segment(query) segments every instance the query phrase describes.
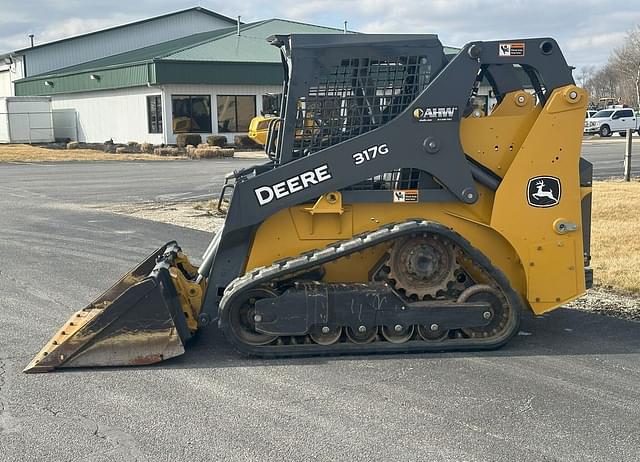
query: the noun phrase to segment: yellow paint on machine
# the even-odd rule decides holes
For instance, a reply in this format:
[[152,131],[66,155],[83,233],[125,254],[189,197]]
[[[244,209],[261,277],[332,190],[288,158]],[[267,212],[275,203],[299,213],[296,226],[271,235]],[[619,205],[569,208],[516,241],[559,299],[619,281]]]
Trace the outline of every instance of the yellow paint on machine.
[[[578,166],[583,119],[588,97],[583,89],[570,85],[554,91],[546,105],[542,109],[528,92],[519,91],[507,94],[489,117],[467,117],[461,124],[461,141],[465,153],[500,177],[502,181],[496,193],[478,184],[479,200],[470,206],[461,202],[375,203],[344,204],[339,192],[326,193],[315,203],[282,210],[265,220],[256,232],[246,265],[246,271],[271,263],[276,260],[297,255],[390,223],[416,218],[426,219],[447,225],[464,237],[487,256],[507,277],[513,287],[536,313],[545,313],[585,293],[581,198],[590,193],[590,187],[580,187]],[[326,265],[325,282],[367,282],[371,269],[386,250],[386,246],[379,246]],[[528,182],[538,176],[554,177],[560,180],[561,194],[559,204],[549,207],[533,207],[528,202]]]

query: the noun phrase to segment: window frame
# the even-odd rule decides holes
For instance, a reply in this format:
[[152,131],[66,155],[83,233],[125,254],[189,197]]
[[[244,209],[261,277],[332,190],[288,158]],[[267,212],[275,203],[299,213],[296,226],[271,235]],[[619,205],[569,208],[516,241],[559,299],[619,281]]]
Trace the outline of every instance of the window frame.
[[[171,128],[173,134],[186,134],[190,133],[199,134],[206,134],[213,133],[212,107],[211,103],[212,99],[212,94],[171,94]],[[207,98],[209,102],[209,126],[210,130],[193,130],[192,124],[193,120],[193,104],[192,102],[193,98]],[[173,105],[174,98],[188,98],[190,111],[189,116],[190,125],[189,130],[176,132],[174,128],[173,120],[175,119]]]
[[[238,97],[247,97],[253,99],[253,114],[251,118],[257,117],[257,95],[253,94],[239,94],[234,95],[226,94],[217,94],[216,97],[216,111],[217,127],[218,133],[247,133],[249,129],[249,125],[247,125],[247,130],[242,131],[238,130],[239,126],[238,125]],[[235,130],[225,131],[220,131],[219,102],[219,98],[234,98],[234,110]]]
[[[162,98],[162,94],[154,94],[150,95],[147,95],[146,99],[147,111],[147,126],[148,134],[162,134],[164,126]],[[155,108],[156,126],[155,131],[152,126],[153,124],[152,119],[151,102],[153,98],[155,101]]]

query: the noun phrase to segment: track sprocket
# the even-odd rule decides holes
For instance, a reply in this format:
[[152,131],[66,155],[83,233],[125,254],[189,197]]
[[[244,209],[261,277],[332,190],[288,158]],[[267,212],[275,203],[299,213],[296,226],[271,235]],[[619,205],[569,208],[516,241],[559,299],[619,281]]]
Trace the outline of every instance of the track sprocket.
[[447,292],[450,283],[456,283],[455,272],[460,267],[456,259],[456,253],[452,242],[434,234],[406,238],[398,242],[391,248],[387,264],[389,271],[387,279],[391,281],[395,289],[404,291],[407,298],[414,296],[421,300],[427,297],[435,298],[440,294]]

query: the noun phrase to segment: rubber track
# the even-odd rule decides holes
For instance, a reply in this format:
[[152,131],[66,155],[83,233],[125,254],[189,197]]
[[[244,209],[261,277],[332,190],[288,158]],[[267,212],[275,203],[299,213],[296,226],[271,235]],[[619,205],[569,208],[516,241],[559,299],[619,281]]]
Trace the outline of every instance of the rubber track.
[[[386,225],[373,231],[358,235],[348,240],[338,241],[322,249],[304,253],[299,256],[281,260],[269,266],[257,268],[233,280],[226,289],[220,303],[220,326],[228,340],[242,353],[254,356],[273,357],[385,353],[495,349],[505,344],[517,331],[519,324],[519,313],[522,308],[522,300],[510,285],[503,273],[492,265],[488,258],[453,230],[438,223],[416,219],[399,223]],[[291,278],[332,261],[397,238],[424,233],[435,233],[449,238],[465,252],[473,262],[489,274],[504,293],[512,308],[514,318],[507,331],[497,338],[484,338],[480,339],[464,338],[447,339],[436,342],[429,342],[422,340],[413,340],[400,344],[383,341],[375,341],[368,344],[359,344],[340,342],[327,346],[313,344],[273,345],[256,346],[243,343],[233,334],[228,319],[227,308],[246,291],[263,285]]]

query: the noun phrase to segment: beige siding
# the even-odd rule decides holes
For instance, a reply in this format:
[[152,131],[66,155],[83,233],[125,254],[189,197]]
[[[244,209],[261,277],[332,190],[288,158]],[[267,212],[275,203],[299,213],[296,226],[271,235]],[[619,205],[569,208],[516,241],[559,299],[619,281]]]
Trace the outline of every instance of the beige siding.
[[[256,113],[259,114],[262,109],[262,94],[281,92],[281,86],[194,85],[167,85],[162,87],[139,87],[127,89],[91,92],[74,94],[58,95],[52,97],[52,106],[53,110],[66,109],[74,109],[77,114],[79,141],[88,142],[102,142],[109,139],[124,143],[130,141],[175,144],[176,136],[172,130],[172,118],[171,95],[207,95],[211,96],[213,133],[202,133],[203,142],[207,135],[217,134],[217,95],[256,95]],[[162,94],[163,112],[163,126],[164,134],[148,134],[147,102],[146,96]],[[244,133],[224,133],[231,143],[235,135]]]
[[163,134],[148,134],[147,106],[146,95],[162,94],[160,88],[137,87],[127,89],[52,96],[52,106],[53,110],[64,109],[74,109],[77,115],[78,133],[79,141],[88,142],[102,142],[111,138],[115,142],[124,143],[131,141],[159,144],[164,142]]

